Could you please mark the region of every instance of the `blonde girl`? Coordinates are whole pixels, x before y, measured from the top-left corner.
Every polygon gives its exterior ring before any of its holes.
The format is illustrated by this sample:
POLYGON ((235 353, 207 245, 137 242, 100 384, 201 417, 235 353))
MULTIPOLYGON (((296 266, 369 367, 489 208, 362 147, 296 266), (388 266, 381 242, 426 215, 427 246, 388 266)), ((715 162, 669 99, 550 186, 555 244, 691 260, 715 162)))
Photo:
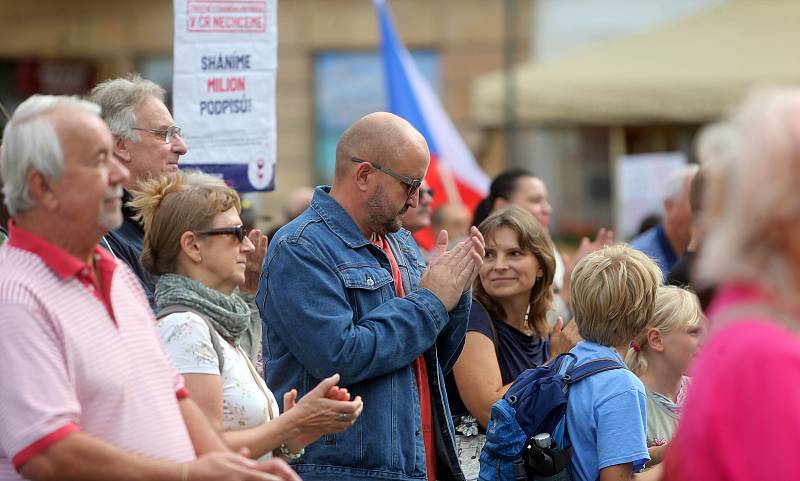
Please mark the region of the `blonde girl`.
POLYGON ((690 291, 674 286, 665 286, 658 289, 655 309, 652 319, 633 341, 626 357, 626 362, 631 370, 639 377, 646 389, 647 431, 646 438, 651 458, 650 466, 661 462, 667 444, 674 434, 679 420, 680 410, 688 382, 686 371, 693 358, 704 329, 705 320, 697 296, 690 291))

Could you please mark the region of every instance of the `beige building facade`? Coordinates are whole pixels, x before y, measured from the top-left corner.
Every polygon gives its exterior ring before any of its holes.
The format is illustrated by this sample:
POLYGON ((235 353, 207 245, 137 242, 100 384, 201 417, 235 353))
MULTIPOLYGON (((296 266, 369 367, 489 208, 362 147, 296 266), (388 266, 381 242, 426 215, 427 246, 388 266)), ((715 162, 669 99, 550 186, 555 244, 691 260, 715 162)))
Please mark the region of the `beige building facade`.
MULTIPOLYGON (((173 17, 171 0, 35 0, 24 2, 0 1, 0 31, 5 32, 0 47, 0 100, 13 105, 38 88, 73 89, 132 71, 140 71, 167 85, 172 53, 173 17), (47 76, 34 82, 29 76, 47 76)), ((316 123, 314 62, 319 55, 328 52, 375 52, 379 45, 377 21, 371 0, 281 0, 278 5, 279 55, 277 90, 277 191, 260 196, 262 224, 281 221, 281 205, 286 193, 298 186, 313 185, 321 178, 315 166, 316 123)), ((502 167, 502 158, 470 120, 470 88, 473 80, 480 75, 503 67, 507 19, 504 0, 388 0, 399 35, 410 49, 425 49, 434 52, 438 59, 439 90, 444 105, 475 155, 495 158, 486 167, 490 175, 502 167)), ((517 0, 514 18, 518 59, 525 58, 530 42, 530 1, 517 0)))

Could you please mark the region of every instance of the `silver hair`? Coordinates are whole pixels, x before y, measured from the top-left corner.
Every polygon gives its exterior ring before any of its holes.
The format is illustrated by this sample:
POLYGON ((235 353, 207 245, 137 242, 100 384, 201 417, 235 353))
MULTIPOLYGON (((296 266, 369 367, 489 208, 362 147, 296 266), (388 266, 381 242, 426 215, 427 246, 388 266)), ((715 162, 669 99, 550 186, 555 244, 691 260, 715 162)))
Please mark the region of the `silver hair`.
POLYGON ((724 158, 728 158, 737 152, 739 138, 735 127, 728 120, 724 120, 705 125, 699 132, 695 141, 695 152, 699 162, 702 165, 712 164, 724 158))
POLYGON ((786 231, 780 226, 800 222, 800 197, 796 194, 800 181, 800 88, 777 88, 755 92, 750 95, 730 119, 739 137, 735 154, 722 158, 712 175, 708 201, 710 220, 710 229, 703 246, 698 271, 703 282, 761 279, 779 291, 793 285, 791 268, 785 253, 786 231))
POLYGON ((39 171, 49 179, 58 180, 63 173, 64 163, 62 146, 51 118, 45 115, 57 107, 62 106, 77 107, 95 115, 100 115, 100 107, 93 103, 70 96, 33 95, 18 106, 4 130, 2 152, 0 156, 0 177, 3 181, 2 189, 4 196, 4 202, 9 212, 13 216, 34 207, 35 203, 30 194, 28 183, 28 175, 33 170, 39 171))
POLYGON ((106 80, 94 87, 90 93, 89 99, 101 106, 103 119, 108 125, 113 135, 122 137, 128 140, 138 142, 139 138, 133 129, 136 124, 135 110, 141 103, 149 97, 154 97, 162 102, 164 101, 165 92, 163 88, 152 81, 144 79, 138 74, 130 74, 126 77, 106 80))
POLYGON ((679 201, 677 200, 689 190, 686 187, 687 183, 697 172, 698 168, 698 164, 688 164, 673 172, 670 176, 665 187, 665 200, 679 201))

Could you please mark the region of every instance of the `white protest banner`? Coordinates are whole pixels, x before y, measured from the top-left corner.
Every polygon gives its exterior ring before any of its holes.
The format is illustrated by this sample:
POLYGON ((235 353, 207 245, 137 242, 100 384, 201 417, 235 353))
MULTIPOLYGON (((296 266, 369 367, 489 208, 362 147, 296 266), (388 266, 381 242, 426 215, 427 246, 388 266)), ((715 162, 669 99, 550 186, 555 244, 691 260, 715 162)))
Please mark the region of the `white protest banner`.
POLYGON ((174 17, 175 21, 173 95, 174 117, 189 148, 181 163, 181 169, 197 168, 207 172, 221 175, 238 191, 274 190, 276 129, 275 92, 277 61, 277 0, 174 0, 174 17))
POLYGON ((619 238, 628 238, 636 234, 640 222, 647 216, 651 214, 663 215, 663 200, 666 195, 666 185, 672 174, 688 163, 686 156, 680 152, 666 152, 631 155, 620 157, 616 165, 617 187, 616 219, 615 232, 619 238))

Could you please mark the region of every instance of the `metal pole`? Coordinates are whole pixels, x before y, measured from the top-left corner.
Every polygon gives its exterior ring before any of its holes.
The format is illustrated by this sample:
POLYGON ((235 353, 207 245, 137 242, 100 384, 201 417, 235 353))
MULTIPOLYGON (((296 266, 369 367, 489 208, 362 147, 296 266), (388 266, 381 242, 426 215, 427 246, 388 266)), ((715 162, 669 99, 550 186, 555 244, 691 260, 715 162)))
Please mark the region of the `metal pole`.
POLYGON ((622 156, 626 155, 627 150, 624 126, 611 126, 608 130, 609 162, 611 174, 611 184, 612 190, 611 195, 613 214, 613 221, 615 232, 621 239, 624 234, 622 227, 621 208, 621 201, 619 195, 620 186, 619 181, 619 161, 622 156))
POLYGON ((513 69, 517 56, 517 0, 505 0, 505 45, 504 49, 505 77, 505 110, 506 154, 506 166, 518 166, 518 141, 516 103, 517 92, 513 69))

